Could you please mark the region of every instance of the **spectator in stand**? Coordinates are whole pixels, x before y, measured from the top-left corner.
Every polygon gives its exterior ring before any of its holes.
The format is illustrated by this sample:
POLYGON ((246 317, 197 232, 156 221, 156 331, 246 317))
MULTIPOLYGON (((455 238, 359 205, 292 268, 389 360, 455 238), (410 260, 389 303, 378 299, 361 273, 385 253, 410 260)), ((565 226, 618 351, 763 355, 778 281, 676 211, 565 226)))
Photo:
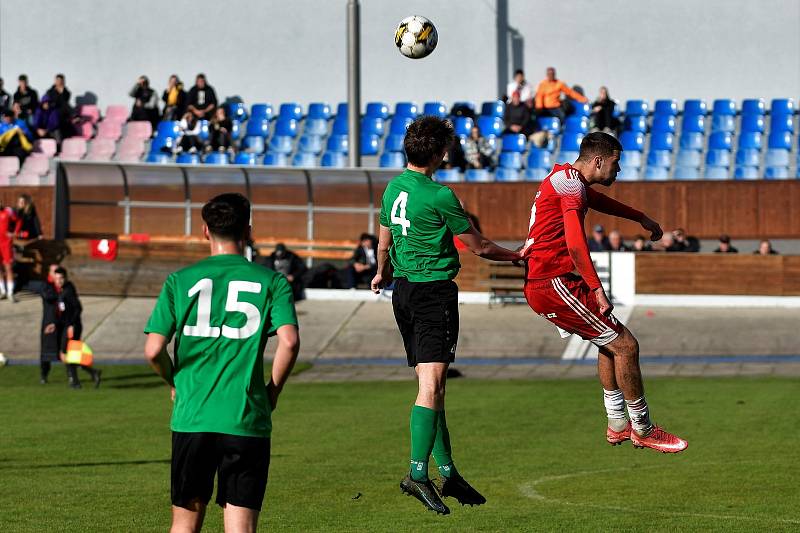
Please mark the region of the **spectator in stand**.
POLYGON ((149 80, 146 76, 140 76, 137 82, 129 92, 129 96, 135 99, 129 120, 134 121, 145 121, 150 122, 154 131, 156 130, 159 121, 158 100, 156 91, 150 87, 149 80))
POLYGON ((514 78, 512 82, 508 83, 506 93, 503 100, 507 102, 510 101, 514 92, 518 92, 520 96, 520 101, 522 102, 530 108, 533 108, 533 98, 534 94, 532 88, 525 78, 524 73, 522 69, 517 69, 514 74, 514 78))
POLYGON ((70 116, 70 104, 71 94, 65 84, 65 78, 63 74, 57 74, 55 77, 53 86, 47 91, 46 96, 50 98, 51 105, 54 109, 58 110, 61 115, 62 121, 68 121, 70 116))
POLYGON ((520 133, 525 135, 526 137, 533 133, 534 128, 530 108, 521 102, 521 97, 519 92, 513 92, 510 101, 506 106, 504 114, 504 121, 506 128, 504 133, 520 133))
POLYGON ((29 141, 33 141, 34 139, 33 133, 31 131, 27 122, 23 117, 22 109, 18 102, 14 102, 12 105, 11 110, 13 121, 12 119, 12 124, 21 129, 29 141))
POLYGON ((646 240, 644 236, 640 235, 636 235, 634 239, 632 251, 637 252, 647 252, 652 251, 652 247, 648 241, 646 240))
POLYGON ((188 94, 188 105, 187 109, 198 119, 210 119, 217 104, 217 98, 213 87, 207 84, 205 75, 201 73, 196 76, 196 84, 190 90, 188 94))
POLYGON ((718 248, 713 253, 738 253, 738 249, 737 249, 731 245, 731 238, 726 234, 724 234, 719 237, 719 243, 718 248))
POLYGON ((345 270, 346 277, 345 282, 345 288, 353 289, 362 284, 368 285, 377 272, 377 251, 378 239, 373 235, 364 232, 360 237, 359 242, 359 246, 355 249, 351 258, 345 270))
POLYGON ((169 78, 167 86, 162 95, 162 100, 165 106, 163 111, 162 120, 178 120, 186 113, 186 103, 187 95, 183 85, 177 75, 173 74, 169 78))
POLYGON ((16 214, 19 221, 19 226, 16 232, 16 238, 23 240, 43 239, 40 221, 32 198, 29 194, 24 193, 20 195, 17 201, 17 207, 16 214))
POLYGON ((661 240, 659 241, 657 249, 667 252, 681 252, 685 251, 684 247, 680 244, 675 242, 674 234, 669 232, 665 232, 661 240))
MULTIPOLYGON (((2 112, 2 118, 0 118, 0 156, 16 156, 22 164, 34 147, 26 136, 24 130, 15 123, 15 118, 12 111, 7 110, 2 112)), ((28 127, 23 123, 26 129, 28 127)))
POLYGON ((11 99, 11 95, 4 90, 4 80, 0 77, 0 112, 10 109, 11 99))
POLYGON ((199 151, 203 151, 204 145, 202 141, 199 137, 200 131, 200 126, 198 118, 192 113, 187 111, 184 115, 179 124, 180 134, 180 139, 178 143, 178 151, 185 151, 191 153, 195 153, 199 151))
POLYGON ((18 87, 13 96, 13 102, 20 104, 21 113, 20 118, 31 124, 33 120, 33 116, 39 105, 38 92, 28 85, 28 80, 27 75, 21 74, 18 79, 18 87))
POLYGON ((563 122, 566 115, 565 106, 561 99, 561 95, 563 94, 572 99, 582 103, 589 102, 586 97, 570 88, 567 84, 556 78, 556 71, 554 67, 548 67, 546 73, 546 78, 539 83, 535 97, 535 112, 537 116, 554 116, 559 118, 563 122))
POLYGON ((592 238, 588 240, 588 244, 590 252, 610 251, 610 245, 609 240, 605 233, 603 226, 598 224, 594 226, 593 231, 592 238))
POLYGON ((214 115, 209 124, 209 149, 214 151, 225 152, 231 148, 232 140, 231 134, 232 128, 232 122, 227 116, 225 107, 221 106, 216 108, 214 115))
POLYGON ((687 236, 685 230, 679 228, 673 231, 674 244, 681 249, 678 251, 689 252, 699 252, 700 248, 700 241, 695 237, 691 236, 687 236))
POLYGON ((464 173, 467 164, 463 147, 461 142, 456 138, 456 142, 452 143, 448 149, 447 153, 440 166, 443 169, 451 169, 455 168, 464 173))
POLYGON ((592 105, 592 117, 593 127, 597 130, 603 131, 613 135, 617 135, 619 127, 619 120, 614 115, 616 103, 611 99, 606 86, 600 87, 598 96, 592 105))
POLYGON ((50 95, 46 94, 41 99, 40 106, 35 112, 33 124, 34 132, 37 138, 54 138, 59 145, 65 136, 64 133, 66 129, 62 124, 60 111, 53 106, 50 95))
POLYGON ((259 261, 264 266, 282 274, 291 285, 295 301, 299 301, 303 299, 304 295, 303 293, 304 289, 303 278, 307 270, 306 266, 299 256, 286 248, 285 244, 278 242, 273 253, 259 261))
POLYGON ((770 241, 766 239, 760 241, 759 248, 752 253, 755 255, 765 255, 763 256, 772 255, 777 255, 780 253, 773 249, 770 241))
POLYGON ((493 163, 494 151, 488 140, 480 134, 480 130, 477 126, 473 126, 471 130, 470 135, 464 142, 464 154, 467 166, 474 169, 493 168, 493 163))
POLYGON ((0 272, 0 298, 7 297, 12 303, 16 302, 14 295, 14 277, 13 270, 14 254, 12 236, 17 233, 19 226, 19 221, 14 210, 9 207, 4 206, 2 198, 0 198, 0 265, 2 269, 0 272))
POLYGON ((624 243, 621 233, 617 230, 613 230, 608 234, 609 250, 611 251, 620 252, 624 252, 631 251, 631 248, 624 243))

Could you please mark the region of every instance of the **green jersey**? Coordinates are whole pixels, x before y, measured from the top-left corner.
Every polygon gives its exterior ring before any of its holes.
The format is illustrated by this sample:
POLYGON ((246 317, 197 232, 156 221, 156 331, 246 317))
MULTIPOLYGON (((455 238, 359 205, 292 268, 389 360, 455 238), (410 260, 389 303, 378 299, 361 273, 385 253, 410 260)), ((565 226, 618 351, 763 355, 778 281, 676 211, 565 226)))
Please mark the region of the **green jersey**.
POLYGON ((389 183, 383 195, 380 216, 380 224, 391 229, 393 240, 390 255, 395 277, 401 277, 413 282, 422 282, 454 279, 460 268, 459 256, 453 241, 454 236, 466 232, 470 227, 470 222, 453 191, 423 174, 407 169, 389 183))
POLYGON ((211 256, 167 277, 144 333, 158 333, 170 339, 174 336, 174 380, 176 392, 170 429, 177 432, 210 432, 244 436, 269 437, 271 432, 271 411, 264 378, 263 355, 268 337, 283 325, 298 325, 291 288, 285 277, 262 266, 248 262, 243 256, 227 254, 211 256))

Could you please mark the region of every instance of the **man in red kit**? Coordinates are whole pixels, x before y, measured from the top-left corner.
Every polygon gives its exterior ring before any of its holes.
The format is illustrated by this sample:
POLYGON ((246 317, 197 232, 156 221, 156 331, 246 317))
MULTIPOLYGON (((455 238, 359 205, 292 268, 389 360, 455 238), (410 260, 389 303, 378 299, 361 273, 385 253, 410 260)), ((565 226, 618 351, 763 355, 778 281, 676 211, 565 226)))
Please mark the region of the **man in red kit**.
POLYGON ((557 326, 562 335, 576 334, 599 347, 598 372, 604 391, 604 401, 608 416, 607 441, 614 446, 630 439, 636 448, 648 447, 666 453, 675 453, 685 450, 689 443, 651 423, 638 361, 639 349, 636 337, 612 315, 613 307, 604 291, 591 259, 584 230, 584 218, 588 208, 640 223, 654 242, 663 236, 659 224, 642 213, 591 189, 595 183, 610 187, 620 169, 618 164, 622 147, 617 139, 601 131, 587 134, 581 143, 578 161, 573 164, 557 164, 539 187, 532 206, 528 237, 523 253, 527 263, 525 290, 526 299, 533 310, 557 326))
POLYGON ((21 222, 12 208, 4 206, 2 200, 0 200, 0 262, 2 265, 2 272, 0 272, 0 299, 7 295, 7 297, 11 302, 15 302, 14 295, 14 280, 12 267, 14 258, 12 238, 19 230, 21 222))

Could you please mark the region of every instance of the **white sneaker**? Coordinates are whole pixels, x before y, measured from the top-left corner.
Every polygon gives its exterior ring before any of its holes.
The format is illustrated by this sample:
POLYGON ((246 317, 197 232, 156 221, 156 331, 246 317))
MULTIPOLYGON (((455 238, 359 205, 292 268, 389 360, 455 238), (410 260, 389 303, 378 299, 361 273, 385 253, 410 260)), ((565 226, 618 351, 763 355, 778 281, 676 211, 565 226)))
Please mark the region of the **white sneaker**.
POLYGON ((9 299, 12 303, 16 303, 17 301, 13 293, 9 293, 8 296, 8 301, 9 299))

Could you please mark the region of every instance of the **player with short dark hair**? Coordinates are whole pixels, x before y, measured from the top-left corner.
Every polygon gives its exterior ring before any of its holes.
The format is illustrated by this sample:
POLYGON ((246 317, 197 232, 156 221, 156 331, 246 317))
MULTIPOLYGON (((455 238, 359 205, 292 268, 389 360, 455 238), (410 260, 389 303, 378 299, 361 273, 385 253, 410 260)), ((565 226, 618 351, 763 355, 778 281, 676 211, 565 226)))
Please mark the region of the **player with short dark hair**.
POLYGON ((255 531, 266 488, 270 454, 271 412, 294 364, 299 348, 297 321, 291 288, 285 277, 262 266, 248 262, 243 256, 245 245, 250 239, 250 202, 240 194, 229 193, 213 197, 202 209, 203 233, 210 245, 211 256, 168 276, 145 330, 148 335, 144 352, 151 366, 173 387, 171 495, 172 499, 173 530, 199 531, 212 493, 215 474, 218 478, 216 502, 224 509, 225 531, 255 531), (277 334, 278 342, 269 383, 264 380, 263 354, 268 337, 277 334), (174 364, 165 349, 174 335, 174 364))
POLYGON ((652 242, 659 240, 663 233, 660 225, 643 213, 595 191, 591 185, 600 184, 606 186, 613 184, 620 169, 618 164, 622 147, 617 139, 603 132, 595 132, 587 135, 581 143, 578 161, 572 164, 557 164, 539 187, 532 206, 528 237, 522 252, 527 261, 525 291, 526 299, 533 310, 557 326, 562 335, 576 334, 599 347, 598 372, 604 391, 604 401, 608 415, 607 441, 614 445, 630 439, 637 448, 648 447, 667 453, 681 452, 688 446, 686 441, 665 431, 651 422, 639 365, 639 348, 636 337, 612 315, 613 306, 609 301, 593 265, 584 231, 584 217, 589 208, 640 223, 650 233, 652 242), (626 403, 630 422, 626 417, 626 403))
POLYGON ((462 504, 479 505, 487 501, 461 477, 453 462, 448 428, 445 417, 445 384, 448 365, 455 360, 459 323, 457 286, 453 281, 461 266, 454 242, 454 234, 478 256, 501 261, 519 260, 519 254, 497 245, 476 231, 452 190, 432 180, 454 138, 452 124, 431 115, 415 120, 406 131, 405 144, 408 161, 407 169, 388 184, 382 199, 378 253, 378 271, 370 286, 375 293, 395 279, 392 301, 395 317, 404 343, 409 367, 415 367, 419 389, 411 414, 411 471, 400 483, 401 491, 416 497, 428 508, 442 514, 450 513, 428 477, 429 455, 434 455, 442 479, 441 496, 453 496, 462 504))

